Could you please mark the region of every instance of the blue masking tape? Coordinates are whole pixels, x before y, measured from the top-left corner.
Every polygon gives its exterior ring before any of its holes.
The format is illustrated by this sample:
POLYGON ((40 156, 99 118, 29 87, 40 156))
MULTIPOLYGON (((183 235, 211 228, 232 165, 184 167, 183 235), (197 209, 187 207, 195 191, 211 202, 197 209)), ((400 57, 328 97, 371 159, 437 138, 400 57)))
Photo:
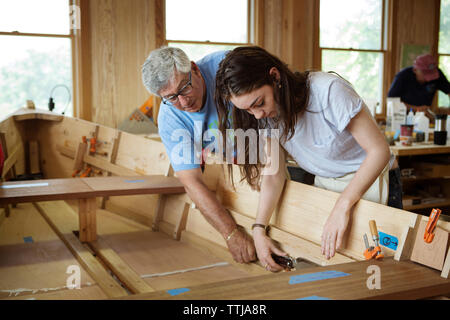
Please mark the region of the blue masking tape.
POLYGON ((190 289, 186 288, 177 288, 179 289, 175 289, 167 290, 167 291, 171 296, 175 296, 185 292, 190 291, 190 289))
POLYGON ((299 298, 295 300, 332 300, 332 299, 324 297, 319 297, 321 296, 312 295, 314 296, 303 297, 305 298, 299 298))
POLYGON ((394 236, 389 235, 382 232, 377 232, 379 233, 380 241, 380 245, 382 245, 391 249, 396 250, 398 245, 398 238, 394 236))
POLYGON ((146 180, 125 180, 125 182, 130 183, 146 182, 144 181, 146 180))
POLYGON ((332 271, 327 271, 314 273, 298 275, 290 277, 289 284, 296 284, 315 281, 323 280, 341 277, 347 276, 351 275, 343 272, 336 271, 330 270, 332 271))
POLYGON ((33 243, 34 242, 31 236, 27 237, 25 237, 23 238, 25 243, 33 243))

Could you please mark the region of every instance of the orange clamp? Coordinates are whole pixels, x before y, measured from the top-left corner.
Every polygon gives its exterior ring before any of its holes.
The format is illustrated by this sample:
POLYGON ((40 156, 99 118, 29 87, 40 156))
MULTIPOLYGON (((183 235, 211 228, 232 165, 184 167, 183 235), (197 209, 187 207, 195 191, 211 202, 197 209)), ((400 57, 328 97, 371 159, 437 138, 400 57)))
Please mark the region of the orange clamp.
POLYGON ((427 225, 425 229, 424 237, 424 241, 427 243, 431 243, 433 241, 434 237, 434 233, 433 233, 436 226, 441 213, 441 209, 433 209, 429 217, 429 219, 427 225))
POLYGON ((96 146, 97 142, 95 137, 94 137, 90 139, 90 153, 95 153, 96 151, 96 146))

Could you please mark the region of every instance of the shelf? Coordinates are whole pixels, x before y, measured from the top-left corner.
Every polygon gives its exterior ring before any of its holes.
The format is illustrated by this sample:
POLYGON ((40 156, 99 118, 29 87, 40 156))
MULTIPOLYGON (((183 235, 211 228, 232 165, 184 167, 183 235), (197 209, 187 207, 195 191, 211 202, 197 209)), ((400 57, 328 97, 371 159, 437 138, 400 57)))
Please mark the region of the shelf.
POLYGON ((414 144, 411 146, 390 146, 390 148, 394 154, 396 156, 423 155, 437 154, 441 154, 450 153, 450 145, 448 141, 447 144, 443 146, 439 145, 435 145, 431 142, 427 143, 414 144))
POLYGON ((435 177, 419 176, 418 176, 413 178, 409 177, 403 177, 401 178, 402 182, 423 181, 426 180, 449 179, 450 179, 450 176, 435 177))
POLYGON ((417 205, 405 206, 403 209, 408 211, 420 209, 433 208, 438 208, 443 207, 450 206, 450 199, 446 199, 445 201, 432 203, 418 204, 417 205))

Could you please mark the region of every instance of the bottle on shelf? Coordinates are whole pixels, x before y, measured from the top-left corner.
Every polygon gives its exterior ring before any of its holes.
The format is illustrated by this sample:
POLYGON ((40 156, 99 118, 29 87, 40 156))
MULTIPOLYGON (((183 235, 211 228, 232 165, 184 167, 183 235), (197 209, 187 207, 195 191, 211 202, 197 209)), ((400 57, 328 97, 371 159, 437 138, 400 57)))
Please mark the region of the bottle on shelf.
POLYGON ((414 113, 412 109, 413 108, 411 108, 407 116, 406 120, 406 124, 409 125, 413 125, 414 123, 414 113))
POLYGON ((419 132, 424 132, 425 136, 425 142, 428 142, 429 138, 429 119, 426 117, 424 112, 420 111, 418 111, 415 116, 414 119, 414 131, 419 132))

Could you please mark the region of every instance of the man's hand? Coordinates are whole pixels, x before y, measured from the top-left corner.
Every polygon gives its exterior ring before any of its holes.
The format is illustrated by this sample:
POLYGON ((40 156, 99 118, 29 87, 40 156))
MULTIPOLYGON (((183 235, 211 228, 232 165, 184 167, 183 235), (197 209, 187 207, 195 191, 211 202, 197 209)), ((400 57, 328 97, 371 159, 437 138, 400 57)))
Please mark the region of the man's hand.
POLYGON ((256 260, 256 252, 253 241, 246 233, 238 229, 227 242, 228 247, 231 254, 232 254, 233 258, 236 262, 243 263, 248 263, 256 260))

